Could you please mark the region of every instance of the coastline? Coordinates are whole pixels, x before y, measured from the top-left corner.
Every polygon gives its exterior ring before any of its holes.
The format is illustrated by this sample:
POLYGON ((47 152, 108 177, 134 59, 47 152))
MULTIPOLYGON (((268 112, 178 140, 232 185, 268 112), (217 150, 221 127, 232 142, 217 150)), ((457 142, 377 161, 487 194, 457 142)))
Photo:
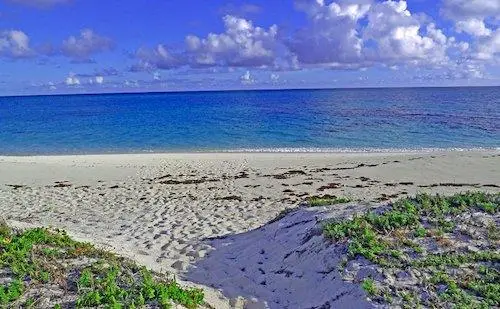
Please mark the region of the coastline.
POLYGON ((61 228, 78 237, 109 248, 156 270, 172 272, 185 281, 184 273, 197 262, 203 259, 214 250, 205 240, 217 237, 244 233, 263 226, 285 209, 297 207, 310 196, 332 195, 348 197, 360 207, 370 207, 419 192, 449 194, 471 190, 481 190, 489 192, 500 192, 500 150, 458 151, 395 153, 188 153, 39 156, 20 157, 0 156, 0 209, 9 221, 25 224, 61 228))
POLYGON ((0 158, 44 157, 65 157, 88 156, 120 156, 153 155, 157 156, 166 155, 212 154, 253 154, 257 153, 268 154, 306 154, 310 153, 315 154, 406 154, 418 154, 448 152, 495 152, 500 151, 500 146, 498 147, 455 147, 441 148, 431 147, 409 148, 378 148, 374 147, 358 148, 331 148, 309 147, 280 147, 272 148, 268 147, 256 148, 207 149, 202 149, 198 150, 194 149, 166 150, 145 150, 131 151, 77 152, 73 153, 69 152, 53 153, 0 153, 0 158))

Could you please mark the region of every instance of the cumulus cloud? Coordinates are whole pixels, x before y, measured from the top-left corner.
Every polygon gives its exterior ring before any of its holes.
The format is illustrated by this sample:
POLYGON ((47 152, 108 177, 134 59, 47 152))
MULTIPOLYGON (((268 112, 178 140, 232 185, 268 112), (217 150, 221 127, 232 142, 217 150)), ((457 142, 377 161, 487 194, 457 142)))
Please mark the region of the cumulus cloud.
POLYGON ((65 83, 68 86, 76 86, 80 85, 80 81, 79 78, 76 77, 74 73, 70 73, 68 77, 66 78, 65 83))
POLYGON ((102 52, 107 51, 112 49, 114 44, 111 39, 96 34, 93 30, 89 29, 82 29, 79 37, 71 36, 67 39, 63 41, 61 49, 62 54, 76 61, 85 61, 90 59, 91 55, 102 52))
POLYGON ((483 20, 476 18, 469 18, 465 20, 461 20, 457 21, 456 25, 456 29, 458 33, 464 32, 474 36, 488 36, 492 33, 491 29, 486 28, 486 26, 483 20))
POLYGON ((104 80, 104 77, 102 76, 97 76, 94 78, 96 83, 99 84, 103 84, 104 80))
POLYGON ((296 1, 296 7, 307 14, 309 22, 307 26, 297 31, 292 39, 287 43, 292 52, 296 54, 300 63, 309 64, 352 63, 360 61, 362 57, 363 42, 358 32, 358 21, 366 16, 371 6, 369 2, 363 1, 353 1, 333 2, 326 4, 323 0, 311 1, 301 0, 303 1, 296 1))
POLYGON ((185 41, 189 59, 191 65, 198 66, 221 66, 246 67, 273 66, 274 62, 277 57, 277 50, 278 46, 277 38, 278 28, 275 24, 266 29, 253 25, 252 21, 229 15, 225 15, 224 20, 225 32, 219 34, 211 33, 205 38, 201 38, 191 35, 187 36, 185 41))
POLYGON ((444 16, 454 21, 457 32, 463 32, 469 34, 473 39, 468 50, 472 59, 480 61, 494 62, 498 62, 498 57, 500 53, 500 29, 497 22, 500 21, 500 1, 490 0, 444 0, 443 4, 442 13, 444 16))
POLYGON ((478 39, 477 43, 475 47, 472 55, 475 59, 480 60, 491 61, 495 61, 499 62, 500 58, 500 28, 499 28, 489 36, 478 39))
POLYGON ((368 49, 367 54, 370 59, 376 61, 394 61, 398 62, 415 61, 422 61, 434 63, 445 61, 447 56, 446 54, 448 39, 441 30, 431 23, 423 28, 419 19, 415 18, 407 8, 407 1, 386 1, 374 5, 368 14, 368 23, 364 32, 364 38, 368 40, 372 40, 376 46, 374 49, 368 49))
POLYGON ((449 18, 456 20, 464 20, 470 18, 476 18, 483 19, 490 16, 498 19, 500 15, 500 1, 492 0, 443 0, 443 4, 442 13, 449 18))
MULTIPOLYGON (((324 67, 334 69, 357 69, 380 65, 387 67, 393 67, 409 65, 439 68, 452 67, 456 61, 467 59, 480 61, 495 59, 498 52, 498 32, 490 22, 498 8, 497 1, 471 0, 444 0, 442 13, 455 21, 454 29, 458 32, 466 33, 476 38, 475 44, 469 40, 459 41, 438 27, 430 17, 410 11, 405 0, 295 0, 295 8, 305 14, 306 22, 302 27, 286 34, 275 25, 264 27, 254 24, 251 20, 231 15, 223 16, 224 31, 203 36, 190 35, 186 36, 183 48, 173 50, 161 44, 152 49, 141 48, 135 54, 139 62, 130 69, 134 71, 148 71, 152 73, 162 69, 173 69, 181 67, 200 68, 215 68, 219 67, 255 69, 290 70, 313 67, 324 67)), ((252 83, 253 79, 249 71, 240 77, 241 83, 252 83)))
POLYGON ((210 33, 205 37, 190 35, 186 36, 183 49, 177 50, 171 50, 161 43, 155 48, 140 48, 134 55, 140 61, 132 67, 130 71, 154 71, 158 69, 171 69, 186 66, 193 68, 214 67, 236 67, 259 68, 293 68, 296 64, 294 58, 278 38, 278 27, 274 24, 267 29, 255 26, 252 21, 227 14, 223 19, 225 29, 224 33, 210 33))
POLYGON ((245 85, 255 84, 255 80, 254 78, 251 74, 250 71, 246 71, 243 75, 240 76, 240 82, 245 85))
POLYGON ((33 55, 33 51, 30 47, 30 40, 28 36, 24 32, 17 30, 7 30, 5 31, 0 31, 0 56, 11 58, 23 58, 28 57, 33 55))
POLYGON ((135 53, 135 57, 139 59, 139 63, 135 65, 131 68, 131 71, 153 71, 157 69, 171 69, 179 67, 184 65, 184 61, 181 55, 177 55, 169 51, 167 47, 159 43, 156 48, 152 49, 145 48, 141 48, 135 53))

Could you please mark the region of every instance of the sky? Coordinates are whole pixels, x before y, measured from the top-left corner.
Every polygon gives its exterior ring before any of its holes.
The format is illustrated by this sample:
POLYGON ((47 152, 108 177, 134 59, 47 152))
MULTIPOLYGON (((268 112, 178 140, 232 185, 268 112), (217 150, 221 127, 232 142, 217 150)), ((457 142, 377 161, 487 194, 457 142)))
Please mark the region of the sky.
POLYGON ((500 0, 410 0, 406 1, 354 0, 247 0, 241 1, 197 0, 0 0, 0 95, 166 91, 309 88, 449 86, 500 86, 500 0))

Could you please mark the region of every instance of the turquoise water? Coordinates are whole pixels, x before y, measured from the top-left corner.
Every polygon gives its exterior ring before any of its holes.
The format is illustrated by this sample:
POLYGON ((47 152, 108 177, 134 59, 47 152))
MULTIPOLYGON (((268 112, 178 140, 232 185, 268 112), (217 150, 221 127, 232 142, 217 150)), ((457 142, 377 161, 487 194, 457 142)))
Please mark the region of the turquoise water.
POLYGON ((357 150, 444 148, 500 148, 500 87, 475 88, 419 88, 255 91, 81 95, 14 97, 0 97, 0 154, 136 153, 145 152, 211 151, 230 151, 247 150, 264 151, 357 150))

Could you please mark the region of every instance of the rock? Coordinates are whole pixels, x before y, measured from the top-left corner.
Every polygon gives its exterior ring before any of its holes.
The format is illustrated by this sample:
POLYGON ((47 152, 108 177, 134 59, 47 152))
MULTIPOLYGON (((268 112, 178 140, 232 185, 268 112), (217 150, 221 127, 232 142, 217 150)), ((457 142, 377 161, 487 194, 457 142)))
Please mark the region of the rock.
POLYGON ((361 281, 369 277, 373 279, 378 281, 382 281, 383 279, 383 275, 375 268, 370 266, 368 267, 363 267, 357 272, 356 276, 356 280, 361 281))
POLYGON ((231 308, 238 309, 244 309, 245 304, 245 300, 243 297, 239 296, 238 297, 230 299, 230 304, 231 308))
POLYGON ((467 248, 468 251, 473 252, 479 252, 480 250, 480 249, 474 246, 470 245, 468 245, 467 248))
POLYGON ((197 251, 191 251, 186 254, 188 256, 196 258, 201 258, 205 257, 206 253, 206 250, 199 250, 197 251))
POLYGON ((171 267, 180 271, 185 271, 187 269, 188 265, 186 262, 181 261, 177 261, 173 263, 172 262, 171 267))
POLYGON ((401 271, 397 273, 396 276, 398 279, 399 280, 406 280, 412 277, 412 276, 409 272, 405 271, 401 271))
POLYGON ((255 298, 253 298, 251 299, 246 301, 244 308, 245 309, 268 309, 269 307, 267 304, 267 303, 260 301, 255 298))

